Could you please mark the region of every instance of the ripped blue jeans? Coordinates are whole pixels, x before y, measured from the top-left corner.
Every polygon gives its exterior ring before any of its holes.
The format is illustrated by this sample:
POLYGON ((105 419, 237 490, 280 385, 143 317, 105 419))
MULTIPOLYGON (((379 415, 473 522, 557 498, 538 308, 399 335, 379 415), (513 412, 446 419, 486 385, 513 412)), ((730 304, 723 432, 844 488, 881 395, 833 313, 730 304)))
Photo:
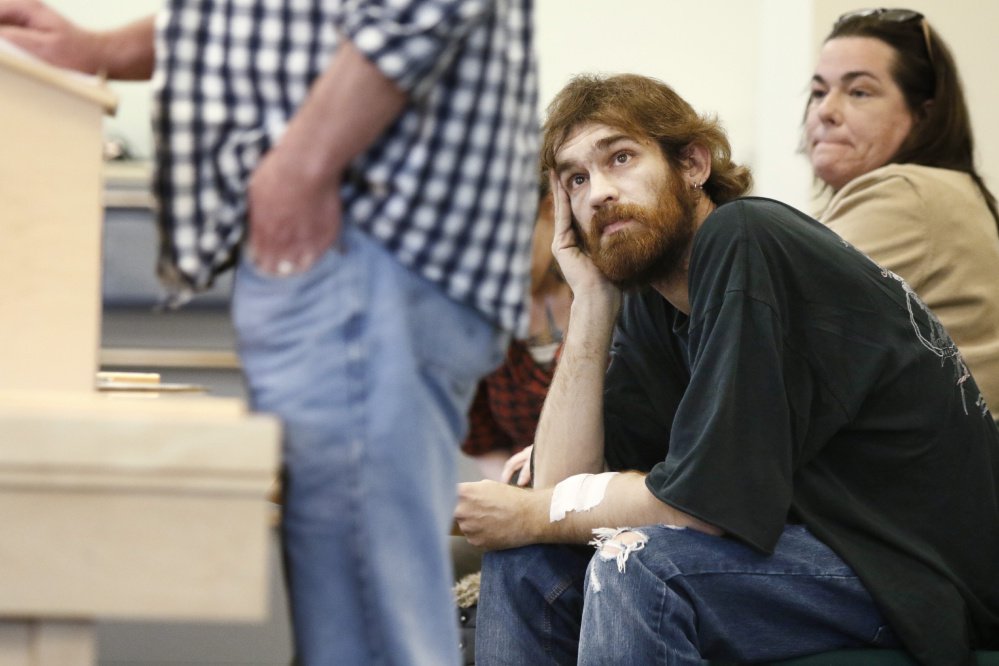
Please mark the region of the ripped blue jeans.
POLYGON ((693 530, 651 526, 602 534, 597 550, 575 546, 537 545, 485 554, 477 619, 476 663, 482 666, 526 664, 644 665, 700 665, 703 659, 731 661, 777 660, 839 648, 898 646, 898 641, 853 570, 803 526, 788 525, 772 556, 766 556, 733 539, 714 537, 693 530))

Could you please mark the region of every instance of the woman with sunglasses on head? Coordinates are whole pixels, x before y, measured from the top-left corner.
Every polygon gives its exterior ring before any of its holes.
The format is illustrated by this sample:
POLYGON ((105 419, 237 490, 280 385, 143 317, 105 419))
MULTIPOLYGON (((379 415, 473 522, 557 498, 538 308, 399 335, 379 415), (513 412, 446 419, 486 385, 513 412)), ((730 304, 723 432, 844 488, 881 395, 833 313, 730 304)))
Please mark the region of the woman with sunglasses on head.
POLYGON ((932 310, 953 338, 982 393, 993 407, 999 408, 999 223, 995 198, 975 169, 971 126, 957 67, 949 49, 920 13, 904 9, 867 9, 842 15, 824 42, 814 74, 805 119, 804 147, 816 176, 833 194, 819 219, 883 267, 902 277, 932 310))

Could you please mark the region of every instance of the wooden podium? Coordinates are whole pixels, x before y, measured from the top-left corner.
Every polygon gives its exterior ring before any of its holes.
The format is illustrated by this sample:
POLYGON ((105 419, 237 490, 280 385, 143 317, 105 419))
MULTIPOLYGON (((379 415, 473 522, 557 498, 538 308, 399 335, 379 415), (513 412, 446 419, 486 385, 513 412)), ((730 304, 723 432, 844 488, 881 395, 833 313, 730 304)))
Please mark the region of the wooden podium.
POLYGON ((115 107, 115 98, 100 81, 73 75, 0 47, 0 230, 0 306, 5 325, 0 328, 0 526, 0 665, 77 666, 96 662, 93 622, 99 618, 186 621, 261 621, 267 613, 268 538, 273 508, 266 499, 278 469, 279 425, 271 416, 249 414, 238 400, 166 392, 167 386, 143 386, 144 390, 97 390, 101 308, 102 118, 115 107))

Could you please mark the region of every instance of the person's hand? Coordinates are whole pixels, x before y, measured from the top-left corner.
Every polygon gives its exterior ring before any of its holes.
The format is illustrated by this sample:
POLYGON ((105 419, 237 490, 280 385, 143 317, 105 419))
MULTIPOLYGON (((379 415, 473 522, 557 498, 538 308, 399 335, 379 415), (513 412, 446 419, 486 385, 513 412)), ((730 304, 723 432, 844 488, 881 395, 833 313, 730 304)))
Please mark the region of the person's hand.
POLYGON ((549 176, 551 190, 553 194, 554 224, 554 235, 552 243, 552 250, 561 271, 576 298, 592 293, 598 293, 609 297, 612 302, 620 302, 620 290, 611 283, 599 270, 584 250, 582 240, 572 224, 572 211, 568 195, 553 171, 549 176))
POLYGON ((28 52, 54 65, 95 74, 101 65, 100 40, 96 33, 84 30, 68 20, 38 0, 0 0, 0 36, 28 52))
POLYGON ((525 448, 509 457, 504 464, 501 472, 500 479, 503 483, 510 483, 516 473, 517 476, 516 485, 522 487, 526 487, 530 484, 531 478, 531 469, 530 462, 533 445, 525 448))
MULTIPOLYGON (((486 480, 458 484, 458 503, 454 514, 455 522, 471 545, 491 550, 511 548, 532 543, 534 539, 530 529, 537 511, 537 497, 534 491, 515 487, 508 484, 486 480)), ((545 512, 544 519, 548 517, 545 512)))
POLYGON ((252 174, 248 190, 249 220, 249 234, 248 247, 251 259, 259 270, 273 275, 286 276, 305 271, 327 250, 339 240, 342 211, 338 180, 302 173, 303 160, 298 158, 293 149, 278 144, 266 154, 252 174))

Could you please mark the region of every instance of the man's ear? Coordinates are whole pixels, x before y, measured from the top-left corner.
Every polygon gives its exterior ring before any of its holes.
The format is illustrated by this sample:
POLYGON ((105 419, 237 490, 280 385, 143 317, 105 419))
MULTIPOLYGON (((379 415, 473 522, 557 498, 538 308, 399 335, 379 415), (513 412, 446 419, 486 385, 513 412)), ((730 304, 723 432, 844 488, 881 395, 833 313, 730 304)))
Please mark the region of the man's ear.
POLYGON ((696 142, 692 142, 686 146, 683 152, 683 173, 689 184, 687 185, 699 187, 709 179, 711 172, 711 154, 707 147, 700 143, 696 142))

